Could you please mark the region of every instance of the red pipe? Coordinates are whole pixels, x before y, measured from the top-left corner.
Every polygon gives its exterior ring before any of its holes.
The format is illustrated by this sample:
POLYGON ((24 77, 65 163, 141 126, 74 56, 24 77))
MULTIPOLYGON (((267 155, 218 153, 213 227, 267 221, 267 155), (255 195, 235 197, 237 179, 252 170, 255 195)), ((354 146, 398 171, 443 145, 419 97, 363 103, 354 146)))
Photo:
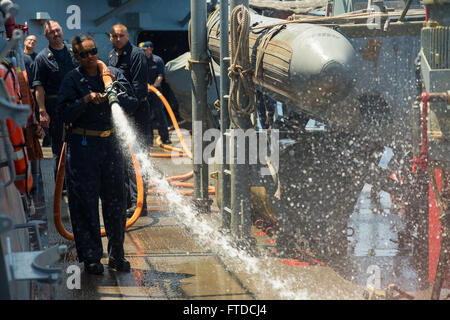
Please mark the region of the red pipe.
POLYGON ((422 119, 423 129, 422 134, 421 149, 419 157, 413 159, 413 166, 412 171, 416 173, 417 167, 421 168, 423 170, 427 170, 429 160, 428 145, 428 103, 430 99, 429 93, 423 92, 421 96, 422 102, 422 119))
POLYGON ((5 26, 6 37, 9 39, 12 38, 13 32, 16 28, 16 21, 14 17, 10 17, 10 18, 6 20, 4 24, 5 26))
POLYGON ((429 94, 425 92, 422 95, 423 106, 421 107, 423 108, 422 113, 423 131, 423 135, 420 156, 422 169, 424 170, 427 168, 428 164, 428 102, 430 98, 429 94))

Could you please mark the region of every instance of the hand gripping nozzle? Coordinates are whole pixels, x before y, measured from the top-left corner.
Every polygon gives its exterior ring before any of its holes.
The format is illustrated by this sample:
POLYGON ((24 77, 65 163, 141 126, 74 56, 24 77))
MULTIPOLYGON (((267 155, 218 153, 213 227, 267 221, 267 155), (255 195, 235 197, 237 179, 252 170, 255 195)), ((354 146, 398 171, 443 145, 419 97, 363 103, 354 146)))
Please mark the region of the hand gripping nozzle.
POLYGON ((127 92, 125 87, 124 86, 124 85, 117 81, 114 81, 109 87, 105 88, 105 92, 103 94, 104 97, 107 97, 109 105, 112 106, 113 103, 119 103, 118 97, 121 95, 125 94, 127 92))

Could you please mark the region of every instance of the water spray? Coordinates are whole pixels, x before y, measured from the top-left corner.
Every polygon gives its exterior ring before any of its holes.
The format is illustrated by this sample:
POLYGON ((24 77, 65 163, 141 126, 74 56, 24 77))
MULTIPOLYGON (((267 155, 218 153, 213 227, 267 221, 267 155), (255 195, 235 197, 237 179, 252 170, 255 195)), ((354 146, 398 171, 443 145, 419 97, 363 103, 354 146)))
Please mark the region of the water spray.
MULTIPOLYGON (((203 245, 207 247, 213 248, 214 253, 222 259, 231 260, 227 263, 237 262, 236 267, 241 271, 262 275, 262 284, 275 289, 278 293, 281 299, 307 299, 308 297, 305 290, 297 288, 302 283, 297 278, 291 277, 281 278, 271 272, 276 267, 276 262, 272 261, 269 257, 254 257, 245 251, 235 247, 233 244, 233 239, 227 235, 217 232, 219 226, 212 221, 203 219, 197 212, 193 206, 186 202, 186 198, 175 190, 172 185, 174 180, 182 180, 192 177, 191 172, 183 176, 172 177, 173 179, 165 177, 155 169, 147 151, 145 147, 136 143, 136 133, 130 125, 122 109, 113 103, 112 110, 114 124, 117 129, 117 134, 123 145, 128 144, 134 144, 137 159, 141 166, 143 175, 151 178, 153 184, 159 187, 158 192, 154 192, 169 203, 170 212, 187 228, 195 235, 197 240, 203 245), (297 287, 291 290, 292 286, 297 287), (260 265, 264 266, 262 269, 260 265)), ((175 126, 177 120, 172 119, 175 126)), ((149 85, 149 92, 152 88, 149 85)), ((162 94, 157 96, 161 98, 162 94)))
MULTIPOLYGON (((195 234, 200 242, 214 249, 215 253, 225 259, 238 260, 238 268, 251 274, 263 274, 263 284, 277 290, 281 299, 304 299, 308 298, 304 290, 286 290, 289 286, 299 283, 298 279, 289 277, 281 279, 269 271, 273 262, 263 257, 256 258, 232 245, 233 240, 227 236, 217 232, 218 227, 209 221, 205 221, 201 216, 197 215, 195 209, 190 205, 186 203, 186 198, 176 192, 170 185, 171 179, 162 176, 154 169, 148 153, 143 147, 136 143, 136 135, 119 103, 118 98, 124 92, 124 88, 119 84, 112 81, 105 82, 105 94, 111 107, 112 119, 117 130, 118 137, 124 147, 128 146, 132 152, 130 145, 134 145, 136 149, 136 154, 132 153, 133 161, 135 166, 138 185, 138 193, 137 208, 132 218, 128 220, 126 226, 129 227, 139 217, 138 210, 142 208, 143 198, 141 169, 145 176, 151 177, 153 182, 160 187, 162 196, 170 203, 171 212, 175 214, 179 220, 195 234), (264 268, 259 267, 260 258, 264 259, 264 268)), ((59 169, 57 178, 54 208, 56 226, 61 235, 67 239, 73 240, 73 234, 67 232, 62 225, 60 213, 60 196, 58 200, 57 194, 61 195, 64 172, 59 169)), ((173 177, 173 180, 184 179, 190 177, 190 172, 185 176, 173 177)), ((64 165, 65 154, 61 154, 60 167, 64 165)))

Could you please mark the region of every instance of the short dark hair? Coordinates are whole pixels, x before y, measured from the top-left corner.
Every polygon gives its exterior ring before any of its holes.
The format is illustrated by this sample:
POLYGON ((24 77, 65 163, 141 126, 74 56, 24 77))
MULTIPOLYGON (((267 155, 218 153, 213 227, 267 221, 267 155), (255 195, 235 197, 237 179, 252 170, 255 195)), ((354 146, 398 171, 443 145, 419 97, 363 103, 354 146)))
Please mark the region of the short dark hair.
POLYGON ((110 34, 113 34, 115 28, 118 27, 122 29, 126 32, 128 32, 128 31, 127 27, 124 24, 118 23, 114 24, 110 29, 110 34))
POLYGON ((50 28, 51 23, 56 23, 61 27, 58 21, 54 20, 47 20, 45 24, 44 25, 44 36, 47 36, 49 31, 48 29, 50 28))
POLYGON ((95 41, 92 35, 88 34, 80 34, 72 38, 71 42, 72 46, 72 50, 75 54, 78 53, 76 49, 76 46, 80 45, 83 42, 89 40, 93 41, 95 45, 95 41))

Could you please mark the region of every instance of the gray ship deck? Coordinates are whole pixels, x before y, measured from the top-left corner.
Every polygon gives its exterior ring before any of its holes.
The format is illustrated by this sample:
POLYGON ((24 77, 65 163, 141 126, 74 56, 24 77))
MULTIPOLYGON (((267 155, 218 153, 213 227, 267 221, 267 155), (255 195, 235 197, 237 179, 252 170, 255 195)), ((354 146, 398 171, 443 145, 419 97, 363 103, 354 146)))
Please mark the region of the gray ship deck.
MULTIPOLYGON (((66 269, 71 265, 77 265, 83 270, 82 265, 76 261, 76 252, 72 241, 64 240, 57 232, 53 224, 52 211, 53 175, 50 164, 49 148, 45 148, 45 158, 41 161, 46 191, 47 213, 49 217, 48 232, 48 245, 68 244, 69 252, 62 264, 62 281, 50 289, 50 297, 60 300, 154 300, 193 299, 210 300, 334 299, 363 299, 367 277, 367 265, 378 265, 384 270, 392 268, 393 279, 382 279, 382 285, 394 282, 418 299, 428 299, 431 295, 431 286, 422 290, 415 284, 417 273, 409 266, 413 255, 400 252, 389 239, 393 234, 393 224, 398 223, 398 215, 374 213, 366 187, 361 194, 359 204, 349 222, 355 230, 353 241, 353 251, 343 271, 331 265, 293 266, 272 254, 274 245, 270 238, 253 228, 252 235, 258 240, 254 254, 237 257, 218 249, 215 245, 201 239, 163 204, 158 203, 152 196, 148 196, 149 215, 142 217, 127 230, 125 240, 125 253, 131 264, 131 273, 121 273, 109 270, 106 265, 104 275, 96 276, 81 272, 81 289, 68 289, 66 269)), ((168 175, 181 174, 190 170, 190 165, 173 166, 169 160, 153 159, 158 169, 168 175)), ((214 207, 211 214, 201 215, 201 220, 212 226, 220 226, 220 215, 214 207)), ((70 230, 67 209, 67 197, 62 200, 63 224, 70 230)), ((153 148, 152 152, 159 152, 159 148, 153 148)), ((444 298, 449 290, 443 290, 444 298)), ((102 263, 107 264, 106 255, 102 263)), ((107 241, 104 237, 104 249, 107 241)))

